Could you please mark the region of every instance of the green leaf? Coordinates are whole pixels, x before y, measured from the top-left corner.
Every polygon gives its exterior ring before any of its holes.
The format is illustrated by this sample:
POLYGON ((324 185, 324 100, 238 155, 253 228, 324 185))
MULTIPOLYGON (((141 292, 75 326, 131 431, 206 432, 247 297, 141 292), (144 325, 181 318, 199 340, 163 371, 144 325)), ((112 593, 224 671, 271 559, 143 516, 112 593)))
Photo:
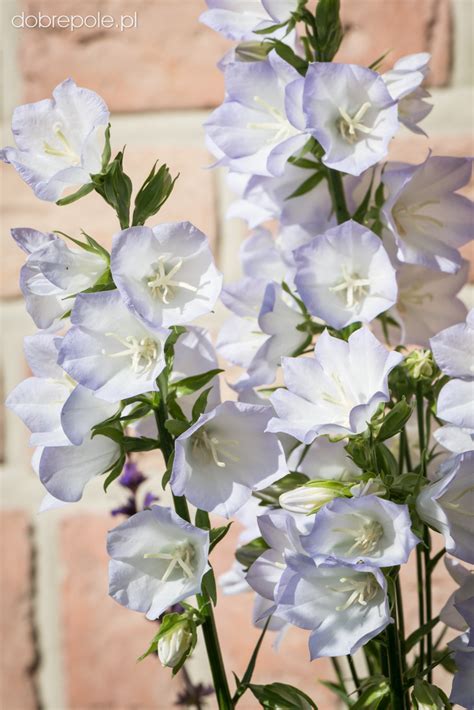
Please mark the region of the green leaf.
POLYGON ((123 169, 123 152, 121 150, 107 168, 105 172, 91 176, 95 190, 101 195, 106 202, 114 208, 120 223, 121 229, 129 228, 129 220, 130 204, 132 189, 132 184, 130 179, 123 169))
POLYGON ((200 393, 193 406, 192 411, 192 423, 196 422, 206 409, 209 395, 213 388, 211 387, 204 390, 200 393))
POLYGON ((211 529, 210 534, 210 546, 209 551, 211 552, 214 548, 226 535, 232 525, 232 521, 227 524, 227 525, 216 528, 211 529))
POLYGON ((211 526, 208 512, 198 509, 197 508, 195 518, 195 526, 201 529, 206 530, 210 530, 211 526))
POLYGON ((286 199, 287 200, 303 195, 309 192, 317 186, 324 178, 324 172, 319 171, 304 181, 293 193, 289 195, 286 199))
POLYGON ((92 430, 91 439, 99 435, 107 437, 120 444, 122 444, 124 439, 123 429, 119 426, 110 425, 106 423, 102 423, 93 427, 92 430))
POLYGON ((262 35, 271 34, 280 29, 286 26, 287 22, 286 21, 284 22, 268 26, 264 28, 256 30, 255 28, 253 31, 253 33, 258 35, 262 35))
POLYGON ((326 687, 342 699, 345 704, 349 707, 353 705, 353 701, 347 693, 337 684, 331 681, 319 680, 320 684, 326 687))
POLYGON ((189 428, 189 423, 186 421, 172 419, 165 422, 165 427, 170 434, 174 437, 179 437, 183 433, 189 428))
POLYGON ((339 49, 343 36, 343 31, 341 22, 339 17, 340 9, 340 0, 318 0, 315 17, 315 21, 317 34, 316 38, 317 60, 320 61, 330 62, 339 49))
POLYGON ((360 204, 352 216, 352 220, 364 225, 364 219, 365 219, 370 202, 374 180, 375 175, 375 171, 373 171, 369 186, 360 204))
POLYGON ((317 706, 311 699, 311 698, 302 691, 288 684, 275 682, 267 685, 258 685, 250 684, 249 688, 258 701, 260 702, 263 708, 274 710, 317 710, 317 706))
POLYGON ((404 644, 405 652, 406 654, 415 647, 423 637, 429 633, 439 622, 439 615, 429 621, 409 635, 404 644))
POLYGON ((137 660, 139 662, 141 661, 151 654, 156 653, 159 639, 168 632, 178 623, 182 622, 182 615, 174 612, 165 615, 160 625, 160 629, 153 638, 148 648, 137 660))
POLYGON ((172 384, 173 389, 175 390, 178 397, 179 397, 191 394, 199 390, 203 387, 215 377, 224 370, 217 368, 206 372, 179 380, 179 381, 172 384))
POLYGON ((308 66, 308 62, 299 57, 288 45, 278 40, 272 39, 276 53, 285 61, 292 66, 303 76, 306 74, 308 66))
POLYGON ((110 484, 117 478, 121 475, 126 459, 123 453, 111 469, 103 485, 104 491, 106 492, 110 484))
POLYGON ((171 477, 172 470, 174 458, 174 450, 168 461, 167 468, 163 476, 162 481, 162 488, 164 491, 171 477))
POLYGON ((215 607, 217 603, 217 591, 215 578, 214 574, 213 569, 209 569, 204 576, 202 580, 202 590, 205 594, 212 602, 215 607))
POLYGON ((145 437, 135 437, 125 436, 123 439, 123 444, 125 449, 128 453, 133 452, 141 452, 150 451, 154 450, 158 448, 158 442, 156 439, 145 437))
POLYGON ((412 415, 413 407, 408 404, 404 398, 392 408, 384 419, 376 437, 376 441, 380 442, 393 437, 401 431, 412 415))
POLYGON ((262 537, 259 537, 244 545, 238 548, 235 553, 236 559, 246 568, 250 567, 261 554, 270 548, 262 537))
POLYGON ((61 206, 65 206, 70 204, 80 199, 88 194, 94 190, 94 183, 87 183, 87 184, 82 186, 82 187, 72 194, 60 199, 56 201, 56 205, 61 206))
POLYGON ((365 689, 355 703, 351 706, 353 710, 376 710, 384 698, 390 694, 390 687, 387 679, 383 678, 382 680, 376 682, 376 684, 370 684, 370 686, 365 689))
POLYGON ((308 477, 304 474, 296 472, 292 472, 268 487, 259 491, 255 491, 253 494, 254 496, 267 504, 278 505, 278 501, 281 494, 293 489, 308 482, 308 477))
POLYGON ((380 55, 375 61, 370 64, 368 68, 374 71, 376 71, 387 56, 390 52, 392 50, 387 50, 384 54, 380 55))
POLYGON ((379 470, 388 476, 397 477, 398 475, 398 463, 391 451, 385 444, 375 444, 375 451, 377 463, 379 470))
POLYGON ((143 225, 149 217, 153 216, 158 212, 169 197, 172 191, 179 174, 173 180, 166 164, 162 165, 156 173, 156 162, 150 173, 141 187, 136 196, 132 220, 132 225, 143 225))
POLYGON ((452 706, 444 692, 439 688, 420 678, 416 678, 412 695, 413 707, 417 710, 445 710, 451 708, 452 706))

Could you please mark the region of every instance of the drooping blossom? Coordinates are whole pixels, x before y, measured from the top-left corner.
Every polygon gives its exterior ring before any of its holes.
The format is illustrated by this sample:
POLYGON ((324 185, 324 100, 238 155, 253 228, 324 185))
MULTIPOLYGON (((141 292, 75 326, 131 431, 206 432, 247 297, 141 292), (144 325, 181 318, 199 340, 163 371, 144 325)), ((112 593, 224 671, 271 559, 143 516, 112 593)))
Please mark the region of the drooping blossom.
POLYGON ((472 692, 472 680, 474 672, 474 640, 467 634, 463 634, 447 644, 450 650, 454 652, 454 661, 457 669, 454 675, 452 689, 449 698, 452 703, 456 703, 467 710, 474 710, 474 702, 472 692))
POLYGON ((398 101, 398 118, 408 129, 417 134, 427 135, 417 124, 429 114, 433 106, 425 101, 431 95, 421 86, 429 71, 430 53, 422 52, 401 57, 394 65, 392 69, 382 75, 384 81, 392 98, 398 101))
POLYGON ((94 391, 98 397, 113 402, 144 393, 157 388, 156 379, 165 366, 164 345, 170 330, 157 327, 148 327, 135 317, 126 306, 117 290, 78 295, 71 316, 72 327, 67 333, 62 341, 59 356, 59 363, 69 375, 82 385, 94 391))
POLYGON ((474 628, 474 572, 463 565, 456 559, 445 557, 444 560, 446 568, 453 579, 459 586, 450 596, 448 600, 440 612, 440 621, 451 628, 461 631, 465 631, 470 628, 474 628))
POLYGON ((210 150, 232 170, 260 175, 278 175, 282 173, 287 159, 305 145, 308 136, 304 133, 304 122, 300 97, 303 79, 296 70, 272 52, 266 60, 257 62, 237 62, 227 65, 224 70, 226 93, 224 103, 212 112, 205 125, 210 150))
POLYGON ((341 656, 354 653, 368 641, 378 635, 391 621, 385 578, 379 569, 363 564, 352 565, 344 564, 330 558, 316 562, 307 556, 286 554, 287 567, 282 576, 276 601, 276 609, 279 616, 294 625, 310 631, 309 644, 311 660, 326 656, 341 656))
POLYGON ((470 563, 474 563, 474 552, 472 544, 473 526, 472 512, 474 508, 474 487, 472 481, 472 476, 474 461, 474 450, 448 458, 441 466, 436 480, 423 488, 417 498, 417 509, 421 518, 444 536, 446 550, 453 556, 470 563))
POLYGON ((472 238, 473 205, 467 198, 457 193, 459 189, 469 183, 472 170, 472 161, 468 158, 461 158, 430 155, 421 165, 395 163, 386 167, 382 180, 388 192, 387 198, 382 209, 382 214, 388 228, 392 234, 398 248, 397 256, 400 261, 456 274, 464 262, 458 249, 472 238))
POLYGON ((395 304, 397 296, 397 287, 395 271, 381 241, 373 232, 359 224, 350 220, 315 237, 306 245, 299 248, 295 253, 297 269, 295 284, 298 292, 310 313, 322 319, 338 330, 357 321, 368 323, 381 313, 395 304))
POLYGON ((389 400, 388 383, 388 374, 404 358, 399 353, 387 351, 367 328, 361 328, 352 334, 347 342, 333 337, 325 330, 316 343, 314 358, 283 358, 282 363, 284 380, 287 389, 279 388, 270 398, 277 415, 269 422, 268 431, 287 433, 308 445, 320 434, 345 435, 363 432, 380 403, 389 400))
POLYGON ((174 495, 184 495, 195 507, 229 517, 250 498, 252 490, 264 488, 285 475, 287 470, 283 449, 277 437, 264 431, 272 412, 267 407, 228 401, 200 417, 197 422, 176 439, 175 455, 170 483, 174 495))
POLYGON ((129 309, 152 328, 186 324, 212 310, 221 290, 222 276, 216 269, 206 236, 189 222, 161 223, 153 228, 144 226, 127 228, 114 237, 111 255, 111 267, 113 278, 122 297, 129 309))
POLYGON ((111 559, 109 566, 109 593, 118 603, 133 610, 145 613, 149 620, 157 619, 170 606, 200 592, 202 577, 209 568, 207 560, 209 545, 209 533, 186 522, 170 509, 156 505, 149 509, 138 513, 108 533, 107 549, 111 559))
POLYGON ((459 322, 439 332, 430 339, 430 345, 435 361, 443 373, 451 377, 467 380, 474 379, 474 366, 472 363, 472 348, 474 340, 474 308, 466 316, 465 322, 459 322))
POLYGON ((5 147, 0 152, 0 159, 14 167, 25 182, 31 187, 38 198, 49 201, 57 201, 66 188, 90 183, 90 174, 100 173, 101 159, 105 142, 105 129, 109 120, 109 111, 101 97, 91 90, 78 87, 72 79, 66 79, 53 90, 52 98, 20 106, 13 111, 12 130, 17 147, 5 147))
POLYGON ((17 228, 12 230, 12 236, 20 247, 29 255, 20 272, 20 287, 24 296, 27 310, 37 326, 44 329, 56 324, 60 318, 72 308, 74 301, 72 296, 93 286, 107 268, 107 264, 103 256, 75 247, 71 247, 53 234, 45 234, 29 228, 17 228))
POLYGON ((202 13, 199 19, 204 24, 228 38, 234 40, 248 40, 257 38, 253 31, 280 24, 290 19, 291 13, 297 9, 298 0, 243 0, 206 0, 208 9, 202 13))
POLYGON ((302 541, 303 547, 310 556, 315 557, 326 554, 342 562, 353 563, 363 562, 378 567, 389 567, 406 563, 411 552, 420 541, 411 531, 411 518, 406 505, 399 505, 374 495, 367 495, 354 498, 337 498, 326 505, 316 514, 312 530, 302 541))
POLYGON ((306 451, 302 447, 295 452, 298 456, 298 460, 296 463, 296 470, 308 476, 309 479, 328 480, 333 480, 347 482, 356 481, 362 473, 360 469, 349 456, 346 451, 347 439, 332 441, 327 437, 322 436, 315 439, 311 445, 306 451))
POLYGON ((369 69, 351 64, 317 62, 310 64, 304 80, 303 105, 307 131, 317 139, 325 151, 322 161, 327 167, 357 176, 386 156, 389 143, 398 129, 397 106, 380 75, 369 69))

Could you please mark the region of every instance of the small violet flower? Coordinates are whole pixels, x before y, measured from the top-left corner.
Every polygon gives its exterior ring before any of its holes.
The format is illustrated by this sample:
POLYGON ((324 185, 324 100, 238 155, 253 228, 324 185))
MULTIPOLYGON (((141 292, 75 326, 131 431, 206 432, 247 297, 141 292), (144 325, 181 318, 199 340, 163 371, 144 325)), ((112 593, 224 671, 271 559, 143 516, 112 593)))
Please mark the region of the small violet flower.
POLYGON ((119 603, 133 610, 145 613, 149 620, 157 619, 170 606, 200 592, 202 577, 209 568, 207 561, 209 545, 209 533, 186 522, 168 508, 153 506, 152 508, 138 513, 108 533, 107 549, 111 559, 109 566, 109 593, 119 603))

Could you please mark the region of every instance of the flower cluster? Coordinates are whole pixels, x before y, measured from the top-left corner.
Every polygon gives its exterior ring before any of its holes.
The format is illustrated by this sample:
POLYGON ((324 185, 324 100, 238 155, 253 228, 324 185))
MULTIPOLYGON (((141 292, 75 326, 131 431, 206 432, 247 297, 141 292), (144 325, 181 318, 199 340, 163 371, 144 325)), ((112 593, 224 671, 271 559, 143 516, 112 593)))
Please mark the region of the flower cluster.
MULTIPOLYGON (((27 255, 19 280, 28 311, 39 331, 25 340, 25 353, 33 375, 15 388, 6 401, 31 431, 34 467, 47 493, 42 509, 79 500, 90 480, 105 474, 105 490, 116 481, 131 492, 125 504, 112 512, 128 518, 108 533, 110 595, 119 603, 161 623, 148 651, 176 673, 192 653, 202 626, 220 710, 230 710, 248 690, 266 707, 317 707, 302 691, 287 684, 253 685, 251 679, 261 641, 231 695, 213 617, 217 586, 209 556, 229 530, 230 522, 219 525, 209 515, 237 518, 244 525, 233 566, 220 580, 224 593, 255 592, 253 624, 278 632, 277 646, 290 625, 309 631, 309 657, 334 657, 337 696, 352 706, 351 690, 338 658, 346 656, 362 708, 374 699, 394 708, 450 706, 444 692, 434 684, 433 671, 444 661, 458 666, 450 699, 472 709, 468 686, 474 654, 472 573, 460 561, 474 565, 472 538, 474 423, 471 401, 474 376, 470 358, 474 319, 458 295, 467 278, 468 265, 458 250, 471 238, 472 204, 458 192, 470 181, 471 160, 430 154, 420 166, 386 161, 390 142, 399 129, 425 135, 419 124, 431 108, 424 85, 430 58, 426 53, 406 56, 381 73, 382 58, 368 67, 332 62, 342 39, 338 0, 320 0, 313 14, 302 0, 210 0, 202 22, 239 43, 221 61, 226 87, 225 99, 205 123, 208 144, 219 165, 225 166, 236 198, 228 214, 245 220, 251 232, 241 247, 242 279, 223 286, 205 235, 189 222, 147 224, 170 195, 174 183, 166 166, 154 167, 134 197, 121 152, 111 159, 109 113, 101 98, 68 80, 54 90, 53 99, 17 108, 12 123, 17 145, 0 153, 41 198, 65 205, 95 191, 114 209, 120 225, 109 252, 85 231, 80 238, 16 227, 11 235, 27 255), (442 652, 433 636, 432 572, 446 550, 446 566, 459 586, 440 614, 441 621, 463 633, 442 652), (241 372, 230 384, 235 397, 221 401, 218 360, 210 334, 196 322, 214 309, 219 297, 230 314, 217 335, 216 352, 241 372), (405 638, 400 570, 413 552, 417 560, 420 617, 415 635, 405 638), (162 452, 162 486, 174 508, 159 504, 152 493, 141 496, 140 456, 153 449, 162 452), (351 655, 363 648, 369 677, 360 682, 351 655), (432 553, 432 535, 443 536, 445 551, 432 553)), ((208 694, 204 686, 189 687, 187 696, 208 694)))

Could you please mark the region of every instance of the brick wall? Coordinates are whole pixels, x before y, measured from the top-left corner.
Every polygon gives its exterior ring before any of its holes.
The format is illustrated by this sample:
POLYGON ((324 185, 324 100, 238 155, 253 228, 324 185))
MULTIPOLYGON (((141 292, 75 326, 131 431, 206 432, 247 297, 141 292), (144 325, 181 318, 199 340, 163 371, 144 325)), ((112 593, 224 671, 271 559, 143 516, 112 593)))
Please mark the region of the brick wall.
MULTIPOLYGON (((201 126, 208 108, 220 102, 223 86, 215 64, 228 44, 196 21, 205 4, 199 0, 85 0, 79 4, 68 0, 3 0, 4 20, 3 49, 9 72, 4 72, 3 105, 7 117, 16 101, 41 99, 68 74, 102 94, 114 112, 113 137, 116 148, 127 143, 127 167, 134 181, 143 179, 155 157, 168 162, 173 173, 181 172, 173 197, 160 216, 164 219, 189 219, 210 236, 218 259, 228 279, 236 276, 236 250, 244 232, 241 222, 222 222, 228 197, 222 175, 205 169, 211 159, 205 151, 201 126), (10 20, 16 13, 93 14, 100 9, 104 15, 138 14, 138 29, 124 31, 84 31, 12 30, 10 20)), ((82 504, 40 515, 36 513, 41 497, 40 487, 30 467, 26 428, 7 412, 0 432, 1 490, 0 706, 9 710, 70 710, 153 708, 170 709, 180 678, 172 682, 152 658, 137 666, 134 661, 154 633, 154 626, 135 613, 124 610, 107 597, 107 576, 104 534, 114 524, 107 512, 121 496, 115 489, 105 498, 98 483, 90 487, 82 504)), ((403 133, 393 142, 392 157, 420 161, 431 144, 435 152, 458 155, 472 154, 472 101, 468 34, 472 7, 470 0, 343 0, 344 22, 348 33, 339 59, 367 63, 392 47, 391 59, 408 52, 431 51, 433 55, 432 83, 436 107, 424 124, 431 141, 403 133)), ((23 255, 12 245, 7 232, 11 226, 28 226, 77 233, 81 227, 107 244, 116 227, 107 210, 95 196, 63 209, 37 201, 13 171, 2 166, 1 309, 3 343, 0 388, 5 394, 27 374, 21 354, 21 340, 34 329, 19 299, 18 274, 23 255)), ((294 630, 278 656, 266 642, 257 681, 284 680, 303 685, 327 710, 337 706, 321 685, 315 690, 315 678, 331 675, 327 663, 306 664, 306 636, 294 630)), ((218 623, 223 630, 224 648, 232 669, 241 674, 257 633, 248 624, 251 597, 222 600, 218 607, 218 623)), ((216 568, 224 571, 237 530, 217 551, 216 568)), ((205 659, 200 651, 193 665, 196 677, 206 677, 205 659)), ((438 607, 448 594, 448 583, 441 577, 436 588, 438 607)), ((159 472, 159 461, 148 461, 150 472, 159 472)), ((242 710, 256 706, 244 698, 242 710)), ((219 311, 211 325, 215 328, 222 315, 219 311)), ((9 140, 7 121, 4 127, 5 145, 9 140)), ((406 585, 414 583, 408 570, 406 585)))

